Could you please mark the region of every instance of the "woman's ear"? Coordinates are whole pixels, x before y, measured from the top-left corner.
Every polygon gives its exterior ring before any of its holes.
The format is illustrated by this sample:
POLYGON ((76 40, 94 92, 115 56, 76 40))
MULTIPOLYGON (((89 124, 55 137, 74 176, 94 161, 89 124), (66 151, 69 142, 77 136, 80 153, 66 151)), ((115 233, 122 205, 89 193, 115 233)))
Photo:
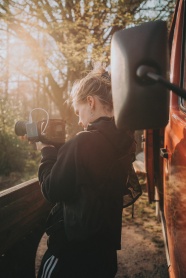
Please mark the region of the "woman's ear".
POLYGON ((92 96, 87 96, 87 102, 91 109, 93 109, 95 106, 95 98, 92 96))

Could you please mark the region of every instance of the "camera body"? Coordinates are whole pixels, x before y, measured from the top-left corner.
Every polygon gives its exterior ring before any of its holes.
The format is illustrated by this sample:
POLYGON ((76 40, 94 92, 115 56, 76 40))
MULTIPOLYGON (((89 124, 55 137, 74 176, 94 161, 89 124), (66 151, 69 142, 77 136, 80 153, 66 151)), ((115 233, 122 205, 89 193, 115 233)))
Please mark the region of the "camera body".
POLYGON ((48 120, 44 120, 36 122, 18 121, 15 125, 15 132, 17 136, 24 136, 26 135, 28 140, 32 142, 39 142, 39 141, 46 144, 50 144, 55 146, 59 146, 65 143, 65 123, 63 120, 59 119, 50 119, 48 120))

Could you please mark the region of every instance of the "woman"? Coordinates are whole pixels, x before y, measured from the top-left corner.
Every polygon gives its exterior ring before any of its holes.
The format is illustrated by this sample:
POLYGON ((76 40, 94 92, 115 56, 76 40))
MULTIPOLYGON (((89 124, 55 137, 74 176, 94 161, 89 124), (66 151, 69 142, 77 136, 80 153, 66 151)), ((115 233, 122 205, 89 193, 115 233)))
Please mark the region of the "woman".
POLYGON ((47 232, 49 236, 48 249, 42 261, 38 277, 91 278, 114 278, 117 271, 117 250, 120 249, 122 214, 122 199, 124 187, 127 180, 128 170, 132 162, 134 150, 134 139, 130 132, 126 130, 117 130, 114 123, 110 76, 104 69, 100 68, 92 71, 85 77, 75 83, 72 89, 72 103, 75 112, 79 119, 79 124, 85 129, 73 138, 64 144, 58 151, 52 146, 44 146, 41 151, 42 155, 41 163, 39 169, 39 179, 44 197, 51 203, 56 204, 49 218, 48 222, 47 232), (88 207, 84 209, 88 214, 87 227, 82 222, 80 229, 78 221, 74 221, 74 214, 79 210, 78 205, 80 206, 86 202, 88 207), (94 228, 94 222, 92 225, 92 220, 100 224, 99 228, 94 228), (94 211, 93 216, 88 210, 94 211))

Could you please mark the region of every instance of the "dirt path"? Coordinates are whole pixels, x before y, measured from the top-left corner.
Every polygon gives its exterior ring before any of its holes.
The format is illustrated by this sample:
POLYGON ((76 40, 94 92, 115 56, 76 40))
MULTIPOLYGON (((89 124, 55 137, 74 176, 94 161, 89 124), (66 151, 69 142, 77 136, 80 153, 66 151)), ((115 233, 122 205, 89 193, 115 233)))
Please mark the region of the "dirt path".
MULTIPOLYGON (((135 204, 134 209, 134 218, 132 218, 132 207, 126 208, 123 212, 122 242, 122 250, 118 252, 118 272, 115 278, 168 278, 168 274, 162 232, 161 227, 161 223, 158 222, 155 215, 155 208, 154 204, 150 205, 148 204, 148 200, 147 193, 143 192, 143 194, 135 204)), ((40 262, 41 258, 46 248, 46 235, 42 239, 37 255, 37 269, 40 262)), ((145 191, 145 186, 143 190, 145 191)))
POLYGON ((115 278, 159 278, 169 278, 165 253, 164 244, 161 227, 161 223, 158 222, 155 215, 155 208, 154 204, 150 205, 148 202, 147 192, 143 192, 143 194, 140 198, 135 204, 134 209, 134 218, 132 218, 131 213, 131 207, 124 210, 123 213, 122 241, 122 250, 118 252, 118 272, 115 278))

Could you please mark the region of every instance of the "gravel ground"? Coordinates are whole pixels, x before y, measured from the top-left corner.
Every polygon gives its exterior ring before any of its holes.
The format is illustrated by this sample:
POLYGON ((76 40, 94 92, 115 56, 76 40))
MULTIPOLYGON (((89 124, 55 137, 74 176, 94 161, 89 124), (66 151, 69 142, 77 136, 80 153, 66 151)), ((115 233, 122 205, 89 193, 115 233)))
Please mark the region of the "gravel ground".
POLYGON ((123 213, 122 241, 122 250, 118 251, 118 272, 115 278, 169 278, 168 270, 165 253, 163 237, 161 227, 161 223, 158 222, 155 215, 155 208, 154 204, 149 205, 148 200, 147 192, 143 192, 143 195, 136 202, 134 206, 134 218, 132 218, 131 207, 124 210, 123 213))

